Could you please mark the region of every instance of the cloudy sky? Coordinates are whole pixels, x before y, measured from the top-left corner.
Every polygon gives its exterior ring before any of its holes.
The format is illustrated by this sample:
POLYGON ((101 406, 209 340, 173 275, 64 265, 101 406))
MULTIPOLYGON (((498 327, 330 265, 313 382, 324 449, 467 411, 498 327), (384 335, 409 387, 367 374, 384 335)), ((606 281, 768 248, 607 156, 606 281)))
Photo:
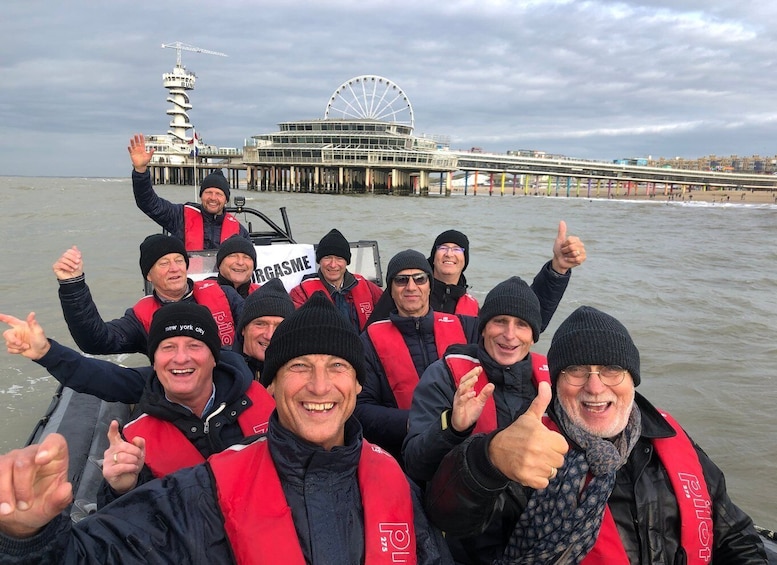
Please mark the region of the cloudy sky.
POLYGON ((183 51, 183 64, 198 75, 190 118, 206 143, 237 148, 249 136, 277 130, 278 121, 322 118, 328 101, 338 87, 352 77, 374 75, 390 78, 408 96, 414 111, 416 133, 450 136, 452 148, 502 152, 512 149, 536 149, 572 157, 608 160, 625 157, 777 154, 777 4, 771 0, 631 0, 622 2, 558 0, 327 0, 322 2, 238 0, 171 2, 4 0, 0 29, 0 175, 91 176, 126 176, 130 169, 126 146, 132 133, 166 133, 169 117, 162 74, 173 69, 177 52, 160 46, 178 41, 227 54, 228 58, 183 51))

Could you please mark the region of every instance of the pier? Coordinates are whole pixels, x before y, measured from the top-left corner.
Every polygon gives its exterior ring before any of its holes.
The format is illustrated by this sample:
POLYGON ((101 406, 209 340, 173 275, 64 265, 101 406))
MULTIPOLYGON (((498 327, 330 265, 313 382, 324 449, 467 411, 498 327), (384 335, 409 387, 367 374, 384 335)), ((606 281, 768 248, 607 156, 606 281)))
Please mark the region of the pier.
POLYGON ((651 197, 695 190, 777 191, 777 175, 743 171, 692 170, 639 163, 585 160, 520 151, 501 154, 483 152, 475 148, 468 151, 452 150, 446 136, 414 136, 414 115, 409 99, 396 84, 385 78, 370 75, 355 77, 344 83, 331 96, 322 119, 280 122, 277 132, 254 135, 240 148, 221 148, 203 144, 195 132, 189 139, 185 133, 194 127, 189 123, 187 112, 191 107, 186 91, 194 88, 194 76, 180 66, 180 59, 174 73, 165 75, 164 86, 172 93, 168 100, 175 104, 167 113, 174 117, 167 135, 147 135, 147 148, 155 148, 154 158, 149 166, 154 184, 199 184, 206 175, 217 169, 223 169, 232 187, 258 191, 310 192, 340 194, 357 193, 407 195, 449 195, 458 187, 466 194, 474 194, 485 185, 490 193, 577 195, 596 196, 644 195, 651 197))

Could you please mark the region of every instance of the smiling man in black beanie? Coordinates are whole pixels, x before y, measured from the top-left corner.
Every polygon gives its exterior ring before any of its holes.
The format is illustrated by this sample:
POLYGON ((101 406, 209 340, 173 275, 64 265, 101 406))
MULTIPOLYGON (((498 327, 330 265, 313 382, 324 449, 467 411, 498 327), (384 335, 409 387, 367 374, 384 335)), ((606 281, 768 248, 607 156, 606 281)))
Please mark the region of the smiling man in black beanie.
POLYGON ((324 291, 344 317, 360 332, 364 327, 383 291, 377 285, 358 274, 351 273, 347 268, 351 261, 351 251, 349 243, 339 230, 331 229, 318 243, 315 254, 319 268, 317 273, 306 276, 301 283, 289 292, 295 306, 299 307, 317 291, 324 291))
POLYGON ((0 552, 4 557, 31 562, 72 562, 107 563, 116 555, 138 562, 221 563, 300 563, 453 565, 442 534, 428 524, 418 492, 389 453, 363 440, 359 421, 353 416, 356 394, 360 388, 362 353, 358 335, 321 291, 316 293, 280 325, 267 351, 266 379, 277 403, 266 436, 259 441, 211 456, 207 462, 141 486, 75 525, 63 511, 71 501, 66 488, 68 459, 66 442, 60 434, 50 434, 41 444, 0 457, 0 470, 9 480, 0 482, 0 497, 6 509, 0 519, 0 552), (30 512, 17 511, 14 488, 29 492, 30 512), (10 473, 14 466, 26 469, 24 473, 10 473), (42 481, 50 488, 34 489, 42 481))
POLYGON ((148 166, 155 150, 146 151, 144 134, 137 134, 130 139, 128 149, 133 166, 132 178, 134 195, 137 207, 169 233, 183 241, 187 250, 217 249, 226 239, 235 234, 250 240, 248 232, 233 215, 224 211, 230 197, 230 187, 229 182, 220 169, 215 171, 204 177, 200 187, 200 203, 175 204, 158 196, 154 190, 148 166))
POLYGON ((233 285, 240 296, 244 298, 259 288, 259 284, 250 282, 255 269, 257 257, 256 250, 252 242, 238 235, 233 235, 222 243, 216 255, 216 267, 219 275, 210 278, 223 285, 233 285))
POLYGON ((625 327, 616 318, 589 306, 581 306, 559 325, 546 356, 555 394, 552 401, 546 384, 528 410, 513 422, 500 420, 490 433, 475 434, 458 445, 444 459, 427 488, 427 507, 431 520, 446 532, 457 562, 476 565, 498 563, 656 563, 766 564, 763 548, 750 518, 729 499, 723 474, 667 412, 657 409, 635 390, 641 379, 639 352, 625 327), (551 420, 541 418, 546 410, 551 420))
MULTIPOLYGON (((468 291, 468 284, 464 272, 470 263, 470 240, 464 233, 451 228, 439 234, 434 241, 428 260, 433 269, 434 281, 430 297, 431 308, 436 311, 476 316, 478 312, 478 302, 468 291)), ((541 330, 547 327, 563 296, 570 280, 572 268, 583 263, 586 257, 585 248, 582 241, 577 236, 567 236, 565 223, 560 221, 559 230, 553 248, 553 257, 540 269, 530 285, 540 302, 542 321, 541 330)))
POLYGON ((242 314, 236 329, 236 340, 232 350, 241 352, 254 373, 256 378, 260 379, 263 373, 266 351, 276 330, 283 320, 294 312, 295 308, 281 280, 276 278, 271 279, 257 290, 251 293, 245 301, 242 314))

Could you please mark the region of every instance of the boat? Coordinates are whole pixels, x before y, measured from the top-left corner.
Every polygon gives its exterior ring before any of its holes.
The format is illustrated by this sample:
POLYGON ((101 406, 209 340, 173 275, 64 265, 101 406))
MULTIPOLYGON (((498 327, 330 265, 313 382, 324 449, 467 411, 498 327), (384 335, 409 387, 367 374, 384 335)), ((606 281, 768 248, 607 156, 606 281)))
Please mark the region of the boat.
MULTIPOLYGON (((252 277, 252 281, 261 285, 271 278, 280 278, 288 292, 298 285, 305 276, 316 273, 315 244, 299 243, 293 237, 285 206, 279 209, 282 225, 278 224, 261 211, 245 206, 245 197, 237 196, 233 198, 234 206, 227 206, 224 210, 236 216, 247 229, 256 251, 257 259, 252 277)), ((349 241, 352 257, 348 268, 352 272, 357 273, 381 287, 383 286, 383 277, 377 240, 349 241)), ((190 263, 187 271, 189 278, 196 281, 214 277, 218 274, 215 266, 217 249, 188 252, 190 263)), ((145 293, 150 294, 152 290, 150 283, 145 280, 145 293)))
MULTIPOLYGON (((73 487, 74 500, 69 510, 72 522, 78 522, 97 510, 97 495, 102 479, 103 454, 108 447, 107 431, 113 419, 126 423, 130 420, 131 406, 120 403, 103 401, 93 396, 77 392, 60 385, 41 419, 34 427, 25 445, 37 444, 49 433, 60 433, 67 439, 70 456, 68 478, 73 487)), ((260 284, 277 274, 289 291, 306 275, 315 272, 315 245, 297 243, 293 238, 285 208, 280 208, 283 228, 257 209, 245 208, 245 198, 235 197, 235 206, 225 208, 228 212, 242 216, 241 221, 247 227, 258 255, 253 280, 260 284), (261 221, 262 229, 254 230, 253 221, 261 221)), ((349 268, 383 287, 383 278, 377 242, 373 240, 350 242, 352 260, 349 268)), ((189 276, 196 281, 215 276, 216 250, 190 252, 189 276)), ((777 565, 777 533, 773 530, 755 526, 766 548, 769 565, 777 565)))

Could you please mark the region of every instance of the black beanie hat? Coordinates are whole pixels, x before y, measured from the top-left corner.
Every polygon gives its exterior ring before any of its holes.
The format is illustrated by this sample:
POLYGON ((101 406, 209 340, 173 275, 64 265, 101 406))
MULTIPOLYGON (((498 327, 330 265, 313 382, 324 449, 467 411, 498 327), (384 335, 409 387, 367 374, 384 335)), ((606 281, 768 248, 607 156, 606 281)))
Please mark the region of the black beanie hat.
POLYGON ((497 285, 489 291, 478 313, 478 332, 481 333, 489 320, 497 316, 504 315, 514 316, 523 320, 531 326, 533 339, 535 343, 539 340, 542 320, 539 300, 528 284, 519 277, 513 276, 497 285))
POLYGON ((469 241, 467 236, 462 232, 455 230, 447 230, 438 235, 434 242, 428 261, 430 265, 434 266, 434 257, 438 246, 447 243, 454 243, 464 249, 464 270, 466 270, 469 260, 469 241))
POLYGON ((273 278, 248 295, 244 302, 243 310, 235 333, 240 334, 245 327, 252 321, 263 316, 275 316, 286 318, 294 312, 295 308, 293 303, 281 280, 277 278, 273 278))
POLYGON ((208 175, 202 180, 199 195, 201 196, 204 191, 209 188, 216 188, 221 190, 225 195, 228 202, 230 198, 230 186, 228 181, 225 177, 222 170, 219 169, 208 175))
POLYGON ((253 244, 246 238, 238 234, 234 234, 223 242, 221 244, 216 256, 216 269, 218 269, 223 259, 229 255, 235 253, 242 253, 248 255, 252 259, 255 269, 257 260, 256 251, 253 244))
POLYGON ((362 343, 356 330, 325 295, 322 291, 317 291, 298 309, 285 318, 275 331, 265 352, 265 361, 261 376, 263 385, 268 386, 274 379, 279 369, 290 360, 303 355, 318 354, 334 355, 348 361, 356 371, 356 377, 360 385, 364 380, 364 352, 362 343))
POLYGON ((340 257, 346 260, 349 265, 351 261, 351 252, 349 243, 339 230, 333 228, 319 241, 315 254, 316 262, 319 263, 323 257, 331 255, 340 257))
POLYGON ((185 336, 194 338, 206 344, 211 351, 214 358, 218 363, 221 346, 221 339, 219 335, 217 325, 210 310, 204 306, 190 301, 180 301, 163 305, 153 315, 148 334, 148 355, 153 364, 155 352, 162 341, 170 337, 185 336))
POLYGON ((555 384, 561 371, 570 365, 619 365, 628 370, 636 387, 640 382, 640 358, 639 353, 626 328, 615 318, 592 307, 582 305, 572 313, 558 328, 553 337, 547 356, 549 370, 552 381, 555 384))
POLYGON ((175 237, 162 234, 154 234, 147 237, 140 245, 140 257, 139 264, 144 280, 156 262, 162 257, 168 254, 173 253, 181 254, 184 258, 188 270, 189 262, 189 258, 186 250, 183 241, 175 237))
POLYGON ((407 249, 398 253, 392 257, 387 266, 387 286, 389 286, 398 273, 406 269, 418 269, 427 273, 431 280, 432 272, 430 265, 420 252, 411 249, 407 249))

